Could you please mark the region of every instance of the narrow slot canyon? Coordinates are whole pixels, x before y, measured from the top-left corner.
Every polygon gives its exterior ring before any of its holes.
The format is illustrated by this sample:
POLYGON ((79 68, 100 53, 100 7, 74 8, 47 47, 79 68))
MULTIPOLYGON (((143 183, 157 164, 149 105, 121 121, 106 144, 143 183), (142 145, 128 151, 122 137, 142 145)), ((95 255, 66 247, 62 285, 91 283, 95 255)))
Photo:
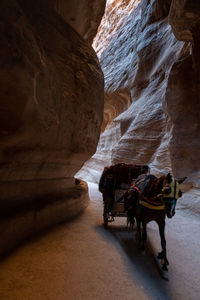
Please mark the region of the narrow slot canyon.
MULTIPOLYGON (((133 300, 138 299, 195 300, 199 298, 200 288, 199 232, 200 224, 200 23, 200 5, 199 1, 159 0, 54 0, 48 1, 2 0, 0 4, 0 58, 1 62, 0 75, 0 140, 0 234, 0 300, 93 300, 133 300), (169 281, 163 280, 148 251, 142 254, 136 240, 136 227, 131 231, 127 229, 126 218, 116 217, 106 230, 103 225, 103 197, 97 188, 104 168, 119 163, 149 166, 151 174, 158 177, 170 172, 177 179, 186 178, 180 186, 183 193, 177 202, 176 213, 172 219, 166 219, 166 235, 169 264, 169 281)), ((157 224, 151 222, 148 226, 148 245, 155 254, 160 248, 160 238, 157 224)))

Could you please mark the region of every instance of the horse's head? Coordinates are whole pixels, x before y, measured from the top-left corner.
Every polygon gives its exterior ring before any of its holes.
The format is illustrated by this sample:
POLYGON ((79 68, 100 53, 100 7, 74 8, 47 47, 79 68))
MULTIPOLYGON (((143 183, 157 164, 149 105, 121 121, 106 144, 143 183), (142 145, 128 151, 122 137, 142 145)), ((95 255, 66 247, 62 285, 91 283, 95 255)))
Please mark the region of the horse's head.
POLYGON ((178 198, 182 195, 182 193, 180 189, 178 181, 169 173, 168 172, 167 176, 163 176, 163 185, 162 192, 165 205, 166 213, 166 214, 168 218, 172 218, 175 214, 175 209, 178 198))

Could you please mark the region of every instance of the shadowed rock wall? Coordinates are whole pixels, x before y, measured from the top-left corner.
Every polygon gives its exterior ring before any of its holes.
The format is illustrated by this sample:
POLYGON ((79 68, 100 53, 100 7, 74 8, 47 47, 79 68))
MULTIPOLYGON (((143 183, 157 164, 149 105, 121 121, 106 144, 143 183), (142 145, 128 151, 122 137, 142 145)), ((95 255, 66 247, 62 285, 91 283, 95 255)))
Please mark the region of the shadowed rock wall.
POLYGON ((71 1, 65 0, 54 0, 54 6, 57 12, 82 36, 86 40, 91 44, 93 39, 96 34, 99 25, 103 16, 105 8, 106 0, 75 0, 71 1))
POLYGON ((184 173, 189 175, 193 186, 200 188, 200 154, 199 150, 200 142, 200 16, 200 5, 199 1, 193 1, 187 0, 183 2, 173 0, 172 3, 169 16, 169 22, 176 37, 181 40, 186 41, 191 41, 191 48, 186 57, 182 57, 174 64, 170 74, 166 97, 167 110, 172 120, 174 128, 173 133, 174 133, 169 146, 173 168, 177 171, 178 175, 184 173))
POLYGON ((200 186, 200 180, 199 168, 200 164, 199 150, 200 145, 199 84, 199 72, 200 68, 199 59, 199 12, 200 4, 195 1, 175 1, 148 0, 138 1, 134 0, 122 1, 109 1, 101 24, 94 42, 94 46, 98 54, 105 78, 105 88, 106 98, 113 99, 105 104, 105 117, 107 126, 100 139, 96 154, 85 165, 77 175, 97 182, 105 165, 120 162, 144 164, 150 164, 152 174, 160 174, 172 171, 176 177, 187 176, 188 186, 200 186), (129 107, 124 106, 117 118, 113 112, 118 110, 118 98, 123 91, 130 96, 129 107))
MULTIPOLYGON (((76 188, 73 176, 80 169, 83 164, 95 151, 101 129, 104 97, 103 88, 103 75, 98 60, 94 51, 84 39, 53 10, 53 2, 39 1, 10 0, 6 1, 2 0, 0 4, 0 37, 1 41, 0 54, 0 100, 0 201, 1 219, 4 223, 6 217, 12 217, 25 211, 30 212, 41 204, 45 207, 58 200, 69 199, 69 190, 76 188)), ((52 209, 52 224, 55 217, 56 212, 52 209)), ((47 224, 51 224, 51 216, 49 216, 47 224)), ((66 219, 68 215, 66 208, 65 213, 66 219)), ((87 195, 84 202, 88 203, 87 195)), ((81 203, 80 207, 86 207, 81 203)), ((60 221, 64 220, 62 215, 60 221)))

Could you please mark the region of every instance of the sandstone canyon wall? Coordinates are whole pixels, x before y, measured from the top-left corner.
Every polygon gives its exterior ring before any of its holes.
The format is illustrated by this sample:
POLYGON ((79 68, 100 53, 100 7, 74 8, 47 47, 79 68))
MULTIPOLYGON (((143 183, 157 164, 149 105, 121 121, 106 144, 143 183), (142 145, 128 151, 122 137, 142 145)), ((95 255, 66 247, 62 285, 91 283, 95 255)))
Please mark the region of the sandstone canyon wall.
MULTIPOLYGON (((0 56, 1 65, 0 72, 0 97, 1 101, 0 118, 1 129, 0 156, 0 231, 1 235, 0 254, 12 247, 12 245, 31 234, 48 226, 71 217, 81 212, 88 203, 87 186, 83 183, 74 180, 74 175, 88 158, 94 154, 99 137, 103 114, 104 92, 103 88, 104 84, 103 75, 93 48, 62 18, 63 13, 67 19, 67 11, 60 9, 59 15, 54 8, 58 6, 55 1, 48 1, 2 0, 0 4, 0 37, 1 41, 0 56)), ((92 23, 93 14, 88 14, 87 22, 92 23)), ((78 5, 83 5, 81 1, 77 2, 73 9, 78 10, 78 5)), ((95 19, 92 30, 98 26, 98 20, 95 19)), ((86 34, 89 27, 88 23, 83 34, 86 34)), ((85 12, 88 4, 85 0, 85 12)), ((91 41, 92 35, 91 31, 89 35, 91 41)))
POLYGON ((101 21, 105 8, 105 4, 106 0, 75 0, 71 1, 65 0, 54 0, 54 7, 57 12, 86 40, 91 44, 95 35, 96 35, 97 29, 101 21))
MULTIPOLYGON (((82 182, 74 180, 74 176, 84 163, 95 151, 101 128, 102 132, 95 155, 86 163, 76 176, 89 181, 97 182, 105 165, 121 162, 144 164, 150 164, 152 173, 159 174, 172 171, 176 177, 188 176, 185 187, 190 189, 188 194, 198 202, 200 179, 200 106, 200 55, 199 16, 200 6, 198 1, 158 0, 108 0, 104 16, 94 41, 93 46, 98 55, 101 66, 93 50, 90 46, 105 8, 105 0, 98 1, 80 0, 71 1, 63 0, 37 0, 33 1, 19 0, 2 0, 0 4, 1 60, 0 78, 1 82, 0 92, 1 96, 0 191, 1 218, 0 222, 1 244, 1 254, 22 239, 42 229, 80 213, 88 203, 87 186, 82 182), (105 76, 105 96, 103 92, 103 77, 101 67, 105 76), (103 124, 102 118, 104 95, 105 97, 103 124)), ((188 205, 187 197, 181 201, 188 205)))
POLYGON ((94 48, 97 52, 105 78, 105 89, 104 130, 101 135, 96 154, 87 162, 77 176, 87 178, 88 181, 98 181, 104 166, 120 162, 143 164, 149 164, 152 173, 158 175, 170 171, 177 177, 187 176, 185 190, 192 187, 199 196, 200 178, 200 103, 199 76, 200 68, 199 59, 200 55, 199 26, 199 15, 200 3, 196 1, 169 1, 155 0, 148 1, 126 0, 117 1, 109 0, 107 4, 105 14, 93 44, 94 48))

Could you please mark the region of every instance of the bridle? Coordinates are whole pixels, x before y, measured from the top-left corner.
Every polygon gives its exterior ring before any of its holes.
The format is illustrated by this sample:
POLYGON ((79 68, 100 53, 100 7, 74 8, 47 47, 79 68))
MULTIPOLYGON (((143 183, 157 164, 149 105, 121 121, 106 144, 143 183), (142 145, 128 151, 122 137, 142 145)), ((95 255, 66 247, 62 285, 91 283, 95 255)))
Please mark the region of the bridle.
POLYGON ((164 196, 167 194, 163 193, 163 197, 165 205, 165 207, 168 203, 170 206, 170 207, 169 211, 166 212, 168 217, 172 218, 171 217, 175 214, 175 209, 177 202, 176 195, 177 189, 176 191, 177 182, 173 177, 173 180, 171 182, 164 185, 164 189, 169 188, 171 189, 173 183, 174 191, 172 197, 168 198, 164 196))

